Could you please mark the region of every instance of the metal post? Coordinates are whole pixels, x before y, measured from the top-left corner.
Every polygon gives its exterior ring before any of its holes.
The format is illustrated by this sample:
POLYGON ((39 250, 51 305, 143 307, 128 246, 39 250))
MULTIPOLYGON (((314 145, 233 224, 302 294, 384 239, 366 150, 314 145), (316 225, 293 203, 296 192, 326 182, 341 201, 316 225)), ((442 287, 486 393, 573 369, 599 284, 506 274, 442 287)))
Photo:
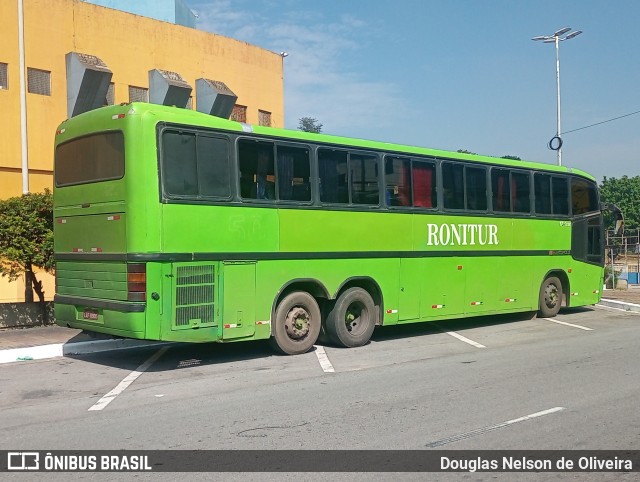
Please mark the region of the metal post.
POLYGON ((25 61, 24 30, 24 17, 23 0, 18 0, 18 24, 19 46, 19 63, 20 85, 20 100, 21 144, 21 159, 22 181, 22 188, 23 194, 29 193, 29 172, 28 151, 27 128, 26 96, 25 61))
MULTIPOLYGON (((556 69, 557 91, 557 137, 561 139, 561 125, 560 86, 560 72, 559 49, 559 44, 560 40, 559 36, 555 36, 556 56, 556 69)), ((563 165, 562 164, 562 142, 557 151, 557 161, 559 166, 563 165)))

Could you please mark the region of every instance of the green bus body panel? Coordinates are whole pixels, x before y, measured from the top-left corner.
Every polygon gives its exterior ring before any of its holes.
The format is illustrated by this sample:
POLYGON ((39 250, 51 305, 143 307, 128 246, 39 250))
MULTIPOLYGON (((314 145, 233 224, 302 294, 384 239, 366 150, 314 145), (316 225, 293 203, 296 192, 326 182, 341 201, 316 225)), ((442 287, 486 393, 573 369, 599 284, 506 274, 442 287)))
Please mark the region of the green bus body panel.
MULTIPOLYGON (((273 308, 278 297, 291 282, 313 282, 333 300, 350 280, 369 280, 376 284, 382 297, 381 323, 385 325, 538 309, 539 286, 551 271, 567 278, 568 286, 567 301, 572 307, 599 302, 603 268, 571 258, 571 223, 569 219, 545 219, 522 216, 473 215, 419 210, 413 211, 362 207, 357 211, 336 207, 259 205, 234 201, 216 205, 195 205, 161 202, 156 131, 158 122, 199 126, 242 135, 247 126, 188 110, 134 103, 87 112, 63 123, 56 138, 57 144, 91 133, 118 130, 125 132, 125 176, 121 179, 54 188, 55 241, 57 290, 56 319, 61 325, 134 338, 198 342, 264 339, 270 337, 273 308), (127 265, 144 264, 146 272, 146 302, 128 302, 127 265)), ((438 157, 581 176, 593 180, 587 173, 562 167, 254 126, 251 134, 298 141, 438 157)))

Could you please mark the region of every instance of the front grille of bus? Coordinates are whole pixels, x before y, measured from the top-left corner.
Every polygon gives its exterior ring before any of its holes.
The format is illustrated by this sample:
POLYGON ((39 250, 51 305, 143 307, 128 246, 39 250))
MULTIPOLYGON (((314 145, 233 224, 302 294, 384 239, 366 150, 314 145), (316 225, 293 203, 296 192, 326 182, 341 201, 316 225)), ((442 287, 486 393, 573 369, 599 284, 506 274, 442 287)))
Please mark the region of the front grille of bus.
POLYGON ((215 271, 213 265, 202 265, 198 266, 178 266, 176 272, 175 328, 193 328, 203 326, 210 326, 215 324, 214 316, 215 296, 215 271))

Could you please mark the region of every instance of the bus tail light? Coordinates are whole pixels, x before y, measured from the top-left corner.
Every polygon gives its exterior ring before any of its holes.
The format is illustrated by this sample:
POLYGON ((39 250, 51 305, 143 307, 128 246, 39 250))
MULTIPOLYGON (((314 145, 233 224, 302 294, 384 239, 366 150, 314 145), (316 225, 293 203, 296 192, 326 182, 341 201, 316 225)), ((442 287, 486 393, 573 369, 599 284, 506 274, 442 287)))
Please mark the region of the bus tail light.
POLYGON ((127 264, 127 297, 128 301, 146 301, 146 264, 127 264))

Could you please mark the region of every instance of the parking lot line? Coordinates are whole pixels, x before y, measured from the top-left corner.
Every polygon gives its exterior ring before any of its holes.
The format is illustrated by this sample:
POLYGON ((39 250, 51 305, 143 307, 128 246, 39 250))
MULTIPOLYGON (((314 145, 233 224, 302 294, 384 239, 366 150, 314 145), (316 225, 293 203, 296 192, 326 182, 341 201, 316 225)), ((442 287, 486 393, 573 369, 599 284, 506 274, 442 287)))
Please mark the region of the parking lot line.
POLYGON ((445 333, 457 339, 473 346, 477 348, 486 348, 486 346, 472 340, 452 331, 445 331, 443 330, 445 333))
POLYGON ((132 372, 126 377, 112 390, 101 398, 101 399, 88 409, 88 411, 98 411, 102 410, 110 403, 130 385, 156 361, 170 348, 166 346, 159 350, 150 357, 134 371, 132 372))
POLYGON ((315 352, 321 367, 325 373, 335 373, 335 370, 330 361, 323 346, 314 345, 315 352))
POLYGON ((469 438, 491 431, 506 427, 515 424, 564 410, 566 407, 555 407, 550 409, 549 409, 514 419, 503 422, 498 424, 485 427, 468 432, 463 433, 434 442, 427 444, 426 447, 431 448, 437 447, 469 438))
POLYGON ((593 329, 579 325, 574 324, 557 320, 549 318, 543 318, 543 319, 551 322, 568 326, 580 329, 587 331, 593 331, 593 329))

